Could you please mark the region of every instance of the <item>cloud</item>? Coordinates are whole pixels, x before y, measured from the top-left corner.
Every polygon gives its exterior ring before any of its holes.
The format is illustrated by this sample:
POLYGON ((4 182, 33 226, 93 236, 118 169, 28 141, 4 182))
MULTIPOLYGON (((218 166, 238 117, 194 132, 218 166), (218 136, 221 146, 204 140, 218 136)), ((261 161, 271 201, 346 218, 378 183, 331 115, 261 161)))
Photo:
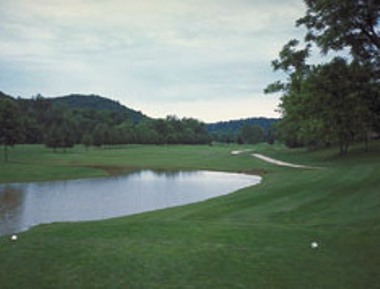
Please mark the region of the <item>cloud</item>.
POLYGON ((294 21, 304 13, 301 1, 295 0, 280 1, 272 0, 263 1, 255 0, 143 0, 139 1, 125 0, 63 0, 59 1, 45 0, 1 0, 0 5, 0 16, 3 20, 0 30, 0 85, 3 90, 14 94, 28 96, 39 92, 46 95, 60 95, 72 92, 99 93, 116 98, 126 104, 177 102, 183 104, 204 99, 223 102, 233 98, 245 100, 252 94, 252 100, 260 101, 261 90, 276 77, 271 72, 270 61, 275 58, 283 44, 289 39, 299 36, 300 32, 293 28, 294 21))

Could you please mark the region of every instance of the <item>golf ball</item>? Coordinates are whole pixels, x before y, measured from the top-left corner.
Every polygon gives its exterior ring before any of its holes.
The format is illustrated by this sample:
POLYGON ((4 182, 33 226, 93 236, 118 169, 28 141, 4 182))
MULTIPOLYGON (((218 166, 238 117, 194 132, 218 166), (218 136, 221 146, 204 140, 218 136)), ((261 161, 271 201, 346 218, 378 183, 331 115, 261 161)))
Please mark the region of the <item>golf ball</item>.
POLYGON ((16 241, 18 238, 18 236, 16 235, 12 235, 11 238, 12 241, 16 241))
POLYGON ((314 240, 311 244, 311 248, 315 249, 316 248, 318 247, 318 243, 315 241, 314 240))

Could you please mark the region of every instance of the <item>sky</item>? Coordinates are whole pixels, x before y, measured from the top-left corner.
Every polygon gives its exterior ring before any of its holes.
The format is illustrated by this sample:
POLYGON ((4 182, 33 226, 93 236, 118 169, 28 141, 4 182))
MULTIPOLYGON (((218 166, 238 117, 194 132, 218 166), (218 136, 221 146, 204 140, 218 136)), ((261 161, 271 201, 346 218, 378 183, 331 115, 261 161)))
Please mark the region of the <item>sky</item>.
POLYGON ((151 117, 165 117, 172 114, 181 117, 193 117, 206 122, 254 117, 280 117, 276 109, 279 103, 279 95, 264 95, 263 88, 282 77, 272 71, 271 61, 276 58, 283 45, 293 38, 301 39, 304 33, 301 28, 295 28, 295 21, 306 13, 303 0, 97 0, 0 0, 0 16, 2 20, 0 27, 0 90, 11 95, 27 98, 40 94, 46 97, 62 96, 73 93, 96 94, 115 100, 133 109, 139 110, 151 117))

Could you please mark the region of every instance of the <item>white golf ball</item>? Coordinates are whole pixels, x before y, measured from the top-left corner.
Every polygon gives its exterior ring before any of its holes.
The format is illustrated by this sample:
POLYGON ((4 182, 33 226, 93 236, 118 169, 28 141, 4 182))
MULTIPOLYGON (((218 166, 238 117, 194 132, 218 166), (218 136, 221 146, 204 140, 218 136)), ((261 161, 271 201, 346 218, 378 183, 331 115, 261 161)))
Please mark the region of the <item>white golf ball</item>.
POLYGON ((16 241, 18 238, 18 236, 16 235, 12 235, 11 238, 12 241, 16 241))
POLYGON ((316 249, 318 247, 318 243, 315 241, 314 240, 311 244, 311 248, 316 249))

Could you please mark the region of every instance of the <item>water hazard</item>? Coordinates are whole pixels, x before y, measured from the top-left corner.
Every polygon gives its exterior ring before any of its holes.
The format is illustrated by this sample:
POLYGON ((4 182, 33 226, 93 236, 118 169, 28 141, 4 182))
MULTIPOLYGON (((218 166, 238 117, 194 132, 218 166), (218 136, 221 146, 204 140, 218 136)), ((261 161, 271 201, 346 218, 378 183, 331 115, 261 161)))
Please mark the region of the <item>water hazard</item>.
POLYGON ((241 174, 204 171, 178 172, 158 172, 147 170, 132 173, 124 176, 94 179, 46 182, 39 183, 11 184, 0 185, 0 236, 6 235, 26 230, 36 225, 57 222, 97 220, 129 215, 192 203, 230 193, 244 187, 254 185, 260 182, 261 177, 241 174))

